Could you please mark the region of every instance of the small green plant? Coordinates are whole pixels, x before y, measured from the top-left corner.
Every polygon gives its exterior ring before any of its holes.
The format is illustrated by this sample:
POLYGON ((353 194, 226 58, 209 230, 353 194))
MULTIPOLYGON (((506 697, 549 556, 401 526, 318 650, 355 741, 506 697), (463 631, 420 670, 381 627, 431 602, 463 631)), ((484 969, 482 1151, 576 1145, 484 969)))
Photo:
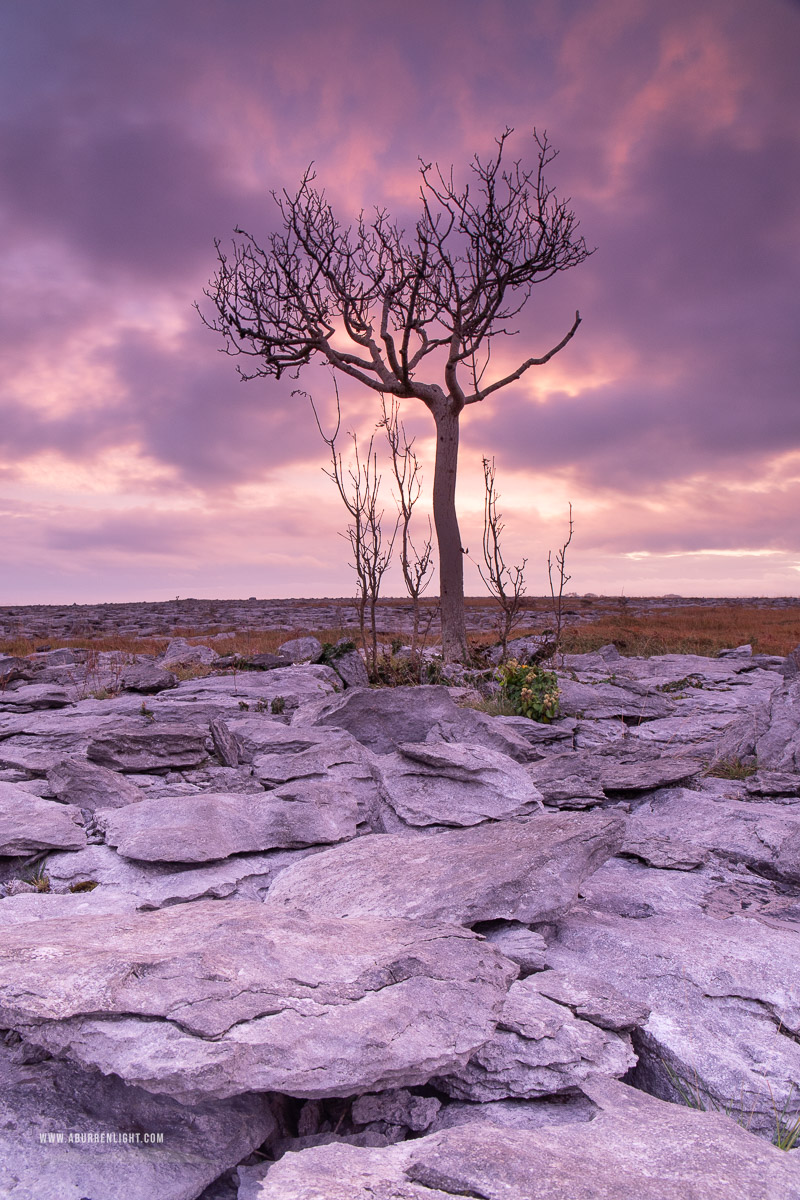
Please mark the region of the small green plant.
POLYGON ((730 758, 716 761, 711 763, 705 772, 707 776, 731 780, 743 780, 754 775, 757 770, 756 764, 743 763, 739 758, 730 758))
POLYGON ((142 701, 139 714, 151 721, 155 721, 155 715, 154 711, 148 708, 145 701, 142 701))
POLYGON ((355 643, 350 640, 343 640, 337 643, 324 642, 322 646, 322 652, 319 661, 322 664, 329 665, 338 659, 356 649, 355 643))
POLYGON ((249 705, 246 701, 240 700, 238 703, 239 709, 243 711, 249 711, 249 705))
POLYGON ((702 689, 704 685, 701 678, 696 675, 689 675, 678 680, 668 682, 661 685, 656 689, 663 693, 673 693, 682 692, 689 688, 693 688, 702 689))
POLYGON ((559 691, 557 677, 553 672, 547 671, 537 665, 520 664, 517 660, 512 659, 498 667, 495 676, 501 685, 501 697, 511 703, 514 713, 542 723, 550 723, 559 714, 559 691))
POLYGON ((100 688, 92 693, 93 697, 98 700, 104 700, 112 697, 116 694, 111 690, 107 688, 100 688))
POLYGON ((34 871, 23 877, 23 881, 31 885, 40 893, 46 893, 51 891, 49 877, 43 867, 39 867, 34 871))
POLYGON ((286 704, 286 699, 282 696, 277 696, 272 699, 270 706, 270 710, 273 715, 279 715, 285 712, 286 704))
POLYGON ((800 1112, 796 1111, 792 1114, 789 1110, 792 1096, 795 1091, 795 1084, 791 1086, 783 1105, 779 1110, 774 1098, 771 1087, 768 1083, 775 1120, 775 1132, 773 1136, 773 1143, 777 1148, 787 1151, 795 1149, 800 1144, 800 1112))

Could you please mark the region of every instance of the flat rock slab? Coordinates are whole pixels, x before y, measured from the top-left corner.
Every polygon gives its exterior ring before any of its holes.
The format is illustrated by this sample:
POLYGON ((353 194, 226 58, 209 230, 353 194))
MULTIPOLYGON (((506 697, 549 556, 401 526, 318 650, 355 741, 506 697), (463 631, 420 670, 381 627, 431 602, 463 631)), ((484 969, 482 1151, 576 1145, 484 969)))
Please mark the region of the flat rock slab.
POLYGON ((159 693, 148 702, 160 721, 183 721, 189 714, 194 720, 201 716, 207 720, 216 715, 231 717, 247 711, 268 714, 274 701, 281 700, 286 713, 333 694, 343 686, 337 673, 324 664, 304 664, 267 671, 245 671, 186 680, 173 689, 159 693))
POLYGON ((404 742, 424 742, 430 736, 443 740, 458 740, 454 737, 442 737, 442 726, 455 728, 461 724, 462 710, 457 707, 447 688, 441 685, 425 685, 380 689, 352 688, 339 696, 320 702, 297 714, 296 723, 330 726, 348 731, 360 742, 377 754, 389 754, 404 742))
POLYGON ((559 675, 558 680, 560 696, 559 705, 561 713, 568 716, 580 716, 591 719, 622 718, 628 721, 646 721, 669 716, 674 710, 673 702, 654 688, 638 685, 632 681, 623 687, 610 683, 587 684, 575 681, 568 676, 559 675))
POLYGON ((123 775, 85 759, 66 758, 50 766, 47 772, 47 780, 54 794, 62 801, 93 812, 98 809, 118 808, 145 799, 145 793, 123 775))
POLYGON ((564 913, 574 901, 580 884, 620 847, 625 822, 615 813, 558 813, 432 834, 370 835, 314 856, 287 869, 272 885, 267 898, 268 907, 349 916, 374 915, 407 917, 423 921, 445 920, 467 925, 496 918, 530 923, 550 921, 564 913))
POLYGON ((601 1110, 590 1122, 569 1120, 537 1129, 514 1129, 486 1123, 471 1123, 385 1148, 364 1149, 345 1145, 332 1145, 284 1156, 275 1166, 240 1167, 240 1200, 398 1200, 444 1200, 470 1196, 490 1200, 726 1200, 793 1200, 800 1192, 800 1164, 793 1155, 767 1145, 724 1116, 664 1103, 615 1081, 597 1080, 585 1088, 601 1110))
POLYGON ((797 986, 797 932, 791 928, 775 928, 760 921, 734 916, 721 920, 693 912, 638 920, 591 913, 574 913, 562 921, 548 948, 547 963, 557 971, 591 974, 626 998, 647 1005, 651 1014, 633 1040, 640 1059, 635 1078, 641 1086, 679 1104, 689 1096, 708 1107, 737 1114, 752 1130, 772 1135, 775 1130, 775 1104, 779 1112, 785 1103, 789 1125, 800 1109, 795 1083, 800 1077, 800 993, 797 986))
POLYGON ((276 875, 313 850, 274 851, 258 854, 237 855, 206 865, 184 865, 128 860, 106 845, 89 845, 85 850, 51 854, 45 866, 53 888, 64 890, 91 882, 99 884, 98 892, 110 892, 134 899, 138 908, 147 910, 204 899, 262 900, 276 875))
POLYGON ((137 663, 126 668, 122 675, 120 682, 123 689, 129 691, 146 694, 153 694, 177 686, 178 682, 177 676, 173 672, 153 663, 137 663))
POLYGON ((792 675, 783 687, 774 692, 770 705, 768 727, 756 742, 755 751, 760 766, 777 771, 800 772, 800 679, 792 675))
POLYGON ((86 846, 86 837, 79 808, 40 798, 15 783, 0 781, 0 856, 25 856, 39 850, 54 849, 79 850, 86 846))
POLYGON ((517 968, 475 935, 441 925, 424 927, 402 920, 328 918, 303 914, 282 914, 254 902, 198 902, 149 913, 31 922, 0 929, 0 1022, 46 1050, 187 1103, 257 1091, 275 1091, 302 1097, 347 1096, 359 1092, 414 1085, 461 1064, 489 1037, 517 968))
POLYGON ((98 812, 97 823, 107 842, 128 858, 147 861, 200 863, 227 858, 234 854, 332 843, 355 837, 358 814, 357 795, 328 782, 311 782, 262 793, 203 793, 178 797, 156 797, 116 810, 98 812))
POLYGON ((585 807, 589 801, 596 803, 604 798, 653 789, 695 778, 704 768, 703 761, 680 754, 655 754, 646 746, 633 750, 620 748, 602 753, 585 749, 567 753, 551 755, 527 767, 529 776, 541 791, 545 804, 556 807, 585 807))
POLYGON ((208 759, 205 742, 208 735, 206 730, 184 724, 163 724, 152 721, 144 721, 139 724, 125 724, 90 740, 86 757, 102 766, 124 772, 159 772, 199 766, 208 759))
POLYGON ((758 872, 794 883, 800 883, 800 814, 783 805, 722 799, 705 793, 681 788, 663 790, 639 807, 629 818, 624 847, 624 853, 633 854, 655 867, 695 866, 710 854, 736 863, 743 862, 758 872))
POLYGON ((508 1098, 534 1098, 576 1092, 586 1079, 597 1074, 622 1077, 637 1061, 628 1038, 576 1017, 568 1006, 553 1001, 540 992, 538 973, 511 985, 495 1034, 470 1058, 466 1065, 434 1082, 438 1088, 457 1099, 482 1102, 508 1098))
POLYGON ((64 688, 47 683, 31 683, 14 686, 11 688, 0 690, 0 711, 25 713, 45 709, 60 709, 72 703, 73 699, 64 688))
POLYGON ((119 1079, 57 1060, 28 1062, 25 1055, 0 1043, 0 1195, 15 1200, 35 1200, 120 1197, 129 1200, 195 1200, 204 1187, 275 1134, 276 1124, 266 1096, 250 1095, 198 1105, 191 1110, 166 1097, 156 1097, 139 1088, 127 1086, 119 1079))
POLYGON ((378 769, 384 792, 395 812, 407 823, 417 826, 432 825, 472 826, 486 820, 524 816, 541 804, 541 795, 524 769, 504 754, 480 746, 440 743, 402 743, 395 754, 384 756, 379 760, 378 769))

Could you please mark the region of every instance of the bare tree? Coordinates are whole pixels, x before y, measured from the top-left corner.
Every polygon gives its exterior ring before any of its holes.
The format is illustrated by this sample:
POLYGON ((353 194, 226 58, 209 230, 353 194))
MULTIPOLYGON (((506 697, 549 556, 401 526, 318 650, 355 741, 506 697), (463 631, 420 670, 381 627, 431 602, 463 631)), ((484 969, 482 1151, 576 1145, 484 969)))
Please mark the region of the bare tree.
POLYGON ((566 571, 566 554, 573 537, 574 529, 572 506, 570 501, 569 509, 568 536, 560 549, 556 552, 554 561, 552 551, 548 551, 548 574, 555 625, 555 644, 553 652, 554 661, 560 651, 564 618, 563 606, 564 590, 571 577, 566 571), (554 588, 557 581, 558 591, 554 588))
POLYGON ((384 427, 391 454, 391 463, 396 485, 399 516, 401 567, 406 588, 412 602, 413 621, 411 651, 413 659, 416 655, 419 641, 420 597, 430 582, 432 547, 432 528, 428 519, 428 535, 420 551, 415 546, 411 536, 411 523, 414 507, 421 494, 421 478, 420 465, 412 442, 408 441, 403 423, 399 419, 399 401, 391 396, 387 407, 386 397, 382 394, 380 427, 384 427))
POLYGON ((253 358, 253 368, 239 371, 243 378, 295 375, 316 356, 375 392, 422 401, 434 418, 437 436, 433 489, 433 514, 438 543, 443 653, 448 661, 468 658, 463 593, 463 555, 455 503, 460 414, 464 408, 519 380, 528 369, 546 363, 572 339, 581 321, 578 312, 564 336, 545 353, 525 358, 517 368, 485 383, 494 338, 515 333, 509 324, 525 305, 533 286, 582 262, 589 254, 573 213, 545 181, 545 172, 555 155, 545 134, 534 133, 536 160, 532 168, 502 163, 511 129, 505 129, 490 160, 472 159, 473 185, 456 186, 453 175, 421 161, 420 214, 409 236, 380 208, 369 218, 362 212, 354 228, 341 226, 309 166, 295 194, 273 192, 282 227, 261 246, 253 235, 237 227, 230 257, 217 240, 218 270, 205 293, 217 312, 207 324, 224 338, 223 351, 253 358))
POLYGON ((510 569, 504 562, 500 540, 503 530, 502 515, 497 512, 498 495, 495 483, 496 468, 494 459, 484 457, 482 461, 484 476, 484 526, 482 548, 486 571, 477 563, 478 570, 485 585, 497 601, 501 610, 500 636, 503 658, 507 657, 507 644, 509 635, 519 618, 522 599, 525 591, 524 574, 527 558, 523 558, 522 563, 510 569))
POLYGON ((353 463, 345 470, 336 442, 341 426, 341 412, 338 388, 334 380, 336 394, 337 418, 335 430, 329 438, 324 432, 313 398, 299 390, 292 394, 304 395, 309 399, 320 434, 330 450, 331 469, 323 471, 334 482, 351 519, 345 536, 350 542, 358 589, 356 603, 362 644, 367 655, 369 672, 374 679, 377 669, 377 638, 376 609, 383 577, 389 565, 399 522, 395 526, 387 547, 384 543, 382 529, 383 510, 378 507, 381 478, 377 469, 377 455, 373 447, 374 435, 370 438, 365 455, 360 451, 357 436, 351 431, 347 432, 353 444, 353 463), (369 617, 370 639, 366 635, 367 613, 369 617))

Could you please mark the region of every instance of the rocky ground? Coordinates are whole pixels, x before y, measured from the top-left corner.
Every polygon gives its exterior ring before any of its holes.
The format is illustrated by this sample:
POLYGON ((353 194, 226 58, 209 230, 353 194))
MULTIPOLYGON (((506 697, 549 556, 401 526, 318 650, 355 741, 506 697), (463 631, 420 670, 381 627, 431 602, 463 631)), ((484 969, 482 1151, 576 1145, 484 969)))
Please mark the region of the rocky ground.
POLYGON ((0 662, 0 1195, 23 1200, 443 1200, 465 1195, 490 1200, 684 1200, 799 1200, 800 1152, 780 1150, 800 1121, 800 659, 754 656, 746 646, 711 659, 683 655, 621 659, 614 646, 560 664, 561 715, 552 725, 486 714, 469 685, 369 689, 357 653, 318 663, 320 644, 303 638, 245 668, 219 661, 214 649, 174 640, 160 660, 56 649, 0 662))
MULTIPOLYGON (((177 629, 190 629, 198 634, 218 635, 225 631, 356 629, 358 620, 352 598, 212 600, 177 597, 169 601, 158 602, 19 606, 0 606, 0 639, 21 635, 57 644, 59 640, 90 636, 157 637, 171 634, 177 629)), ((587 623, 623 607, 628 615, 643 616, 669 609, 714 607, 722 603, 731 608, 800 609, 798 597, 768 598, 763 597, 718 599, 678 597, 607 597, 568 595, 563 604, 570 625, 587 623)), ((376 613, 380 633, 412 632, 412 611, 407 600, 381 599, 376 613)), ((470 599, 467 616, 471 633, 494 632, 498 623, 497 604, 489 597, 470 599)), ((423 627, 434 639, 440 635, 435 601, 423 601, 423 627)), ((550 598, 523 598, 523 614, 550 615, 550 598)))

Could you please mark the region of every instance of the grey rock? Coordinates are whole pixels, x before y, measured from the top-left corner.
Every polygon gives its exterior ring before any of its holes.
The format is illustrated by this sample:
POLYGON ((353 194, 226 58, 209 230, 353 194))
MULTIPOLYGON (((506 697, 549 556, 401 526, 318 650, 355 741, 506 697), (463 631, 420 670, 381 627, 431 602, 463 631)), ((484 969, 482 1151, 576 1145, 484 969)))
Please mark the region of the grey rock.
POLYGON ((659 788, 666 784, 693 779, 705 768, 702 761, 678 754, 657 755, 648 747, 626 744, 622 748, 602 753, 584 749, 564 754, 551 755, 529 766, 528 774, 542 793, 544 803, 556 807, 586 807, 592 803, 602 802, 605 798, 659 788))
POLYGON ((639 1060, 634 1078, 644 1088, 676 1103, 694 1097, 706 1107, 732 1113, 754 1131, 772 1136, 775 1130, 775 1111, 785 1106, 789 1124, 800 1107, 793 1087, 800 1074, 800 1012, 794 975, 786 966, 796 960, 797 933, 792 927, 775 928, 761 921, 735 916, 720 920, 695 912, 637 920, 576 912, 560 922, 556 935, 548 947, 548 963, 554 970, 584 972, 651 1010, 647 1023, 633 1037, 639 1060))
POLYGON ((220 656, 211 647, 204 645, 192 645, 184 638, 172 638, 169 643, 164 653, 159 660, 161 667, 166 670, 177 667, 198 666, 210 665, 220 656))
POLYGON ((368 687, 370 682, 365 662, 357 650, 354 649, 341 654, 330 663, 346 687, 368 687))
POLYGON ((585 972, 547 970, 538 974, 532 984, 539 994, 569 1008, 576 1016, 600 1027, 618 1033, 629 1032, 645 1023, 650 1011, 646 1004, 630 999, 602 980, 585 972))
POLYGON ((150 861, 199 863, 224 859, 235 854, 332 843, 356 836, 357 796, 332 783, 316 782, 288 786, 272 792, 219 794, 209 793, 170 798, 154 797, 123 809, 97 812, 97 823, 108 842, 127 858, 150 861))
POLYGON ((80 810, 70 805, 64 805, 37 797, 15 783, 0 782, 0 856, 25 856, 39 850, 54 849, 78 850, 86 846, 86 835, 83 828, 80 810))
POLYGON ((21 924, 26 922, 62 918, 69 920, 87 915, 126 913, 135 911, 136 901, 132 896, 102 888, 96 888, 91 891, 72 893, 39 892, 28 887, 24 893, 10 894, 0 905, 0 926, 21 924))
POLYGON ((134 898, 140 909, 152 909, 204 899, 233 899, 262 900, 275 876, 290 865, 309 854, 309 850, 273 851, 262 854, 237 855, 205 866, 137 862, 123 858, 106 845, 92 845, 82 851, 53 854, 48 858, 46 868, 53 888, 64 890, 90 881, 101 885, 97 892, 112 892, 134 898))
POLYGON ((89 742, 87 756, 92 761, 119 771, 136 772, 163 771, 197 766, 205 762, 208 756, 205 744, 206 738, 205 731, 186 724, 171 725, 145 721, 140 724, 122 725, 112 732, 96 737, 89 742))
POLYGON ((286 714, 331 695, 341 688, 341 680, 331 668, 323 664, 303 664, 266 671, 242 671, 221 675, 209 675, 184 681, 176 688, 153 697, 150 704, 158 720, 179 721, 190 720, 208 722, 215 717, 222 717, 226 720, 247 711, 267 715, 275 701, 282 701, 286 714))
POLYGON ((582 881, 620 847, 624 822, 616 815, 561 813, 426 835, 371 835, 323 852, 289 868, 278 877, 268 893, 267 905, 278 910, 289 908, 346 916, 375 915, 406 917, 422 921, 443 920, 469 925, 498 918, 530 923, 551 921, 569 908, 582 881))
POLYGON ((560 708, 561 713, 568 716, 580 716, 593 719, 622 718, 632 721, 647 721, 668 716, 675 710, 672 701, 654 689, 638 687, 630 680, 624 688, 611 683, 588 684, 579 682, 559 674, 560 708))
POLYGON ((301 1155, 288 1155, 272 1167, 241 1167, 239 1200, 379 1200, 452 1200, 453 1196, 480 1196, 490 1200, 685 1200, 691 1195, 713 1200, 786 1200, 800 1193, 800 1166, 791 1155, 764 1144, 721 1114, 701 1112, 665 1103, 612 1080, 598 1079, 585 1087, 600 1111, 590 1122, 569 1120, 567 1105, 564 1122, 537 1128, 503 1128, 500 1124, 470 1123, 385 1148, 363 1149, 341 1144, 307 1150, 301 1155))
POLYGON ((495 921, 485 926, 480 926, 478 930, 501 953, 519 966, 522 972, 527 973, 541 970, 545 967, 547 943, 541 934, 518 922, 502 921, 495 921))
POLYGON ((267 652, 249 656, 243 661, 247 668, 255 668, 261 670, 269 670, 276 669, 280 667, 287 667, 292 665, 292 660, 283 654, 274 654, 267 652))
POLYGON ((316 637, 308 636, 287 641, 279 646, 278 652, 294 664, 306 662, 313 663, 318 662, 322 655, 323 649, 322 645, 316 637))
POLYGON ((460 713, 446 687, 439 685, 427 685, 380 689, 349 689, 341 695, 309 707, 295 718, 293 722, 321 726, 331 726, 348 731, 360 742, 377 754, 391 754, 402 742, 424 742, 441 722, 454 725, 459 723, 460 713))
POLYGON ((185 903, 150 913, 30 922, 0 929, 0 1008, 5 1023, 32 1044, 185 1103, 261 1090, 311 1098, 411 1086, 460 1064, 490 1035, 516 968, 475 935, 447 926, 371 919, 349 920, 278 912, 258 903, 185 903))
POLYGON ((380 780, 385 794, 394 811, 407 823, 418 826, 435 824, 461 826, 475 825, 487 819, 500 819, 526 815, 534 808, 541 805, 541 795, 524 769, 503 754, 477 746, 441 743, 402 743, 396 753, 382 757, 378 764, 380 780))
POLYGON ((354 1101, 351 1112, 353 1122, 358 1125, 366 1125, 379 1120, 407 1128, 415 1132, 422 1132, 430 1127, 442 1106, 441 1102, 434 1097, 426 1097, 415 1095, 404 1088, 373 1094, 362 1095, 354 1101))
POLYGON ((49 683, 31 683, 12 686, 0 691, 0 711, 13 712, 31 712, 44 709, 59 709, 71 704, 72 700, 65 689, 49 683))
POLYGON ((376 831, 385 828, 381 813, 387 806, 381 802, 379 788, 373 769, 372 754, 345 731, 285 725, 247 718, 230 721, 230 729, 243 745, 243 756, 251 761, 253 775, 265 788, 328 782, 358 796, 359 819, 376 831))
POLYGON ((634 855, 654 866, 680 866, 682 861, 690 868, 707 859, 709 854, 733 862, 743 862, 758 872, 796 883, 800 882, 800 812, 795 813, 780 805, 721 799, 704 793, 680 788, 660 790, 629 817, 623 852, 634 855))
POLYGON ((800 778, 798 774, 780 771, 759 770, 744 781, 746 793, 753 797, 763 796, 776 797, 790 797, 794 799, 800 799, 800 778))
POLYGON ((570 1094, 546 1099, 523 1100, 519 1099, 506 1099, 483 1102, 453 1101, 442 1108, 430 1128, 429 1133, 470 1124, 487 1124, 512 1129, 537 1129, 545 1126, 587 1122, 593 1120, 599 1111, 598 1106, 581 1094, 570 1094))
MULTIPOLYGON (((785 679, 790 680, 800 675, 800 644, 787 654, 782 665, 782 673, 785 679)), ((2 678, 3 661, 0 659, 0 678, 2 678)))
POLYGON ((756 741, 755 751, 759 767, 778 771, 800 773, 800 677, 790 677, 784 686, 773 694, 770 707, 768 727, 756 741))
POLYGON ((162 665, 140 663, 129 666, 123 673, 120 680, 121 686, 124 690, 147 694, 153 694, 177 686, 178 680, 174 673, 165 669, 162 665))
MULTIPOLYGON (((573 717, 562 717, 548 724, 517 716, 491 717, 486 716, 484 721, 496 731, 500 730, 506 733, 512 733, 525 742, 535 751, 539 751, 535 758, 540 757, 543 751, 572 749, 577 723, 573 717)), ((519 762, 533 760, 531 755, 526 759, 519 758, 519 762)))
POLYGON ((144 793, 130 780, 121 774, 83 759, 75 758, 66 758, 52 765, 47 772, 47 780, 54 795, 61 801, 92 812, 96 810, 120 807, 141 801, 145 798, 144 793))
POLYGON ((276 1124, 266 1096, 252 1095, 197 1105, 190 1111, 169 1098, 154 1096, 139 1088, 127 1086, 113 1075, 107 1076, 61 1061, 27 1061, 12 1048, 0 1044, 0 1143, 0 1194, 15 1200, 42 1200, 46 1197, 122 1197, 126 1200, 193 1200, 205 1186, 276 1133, 276 1124))
POLYGON ((230 730, 229 726, 220 718, 213 718, 209 726, 216 754, 224 766, 235 768, 243 761, 243 747, 240 740, 230 730))
POLYGON ((599 1073, 621 1078, 637 1061, 629 1040, 588 1021, 576 1018, 571 1009, 546 997, 540 990, 540 977, 539 973, 511 985, 495 1034, 472 1057, 466 1065, 435 1081, 437 1087, 457 1099, 482 1102, 506 1098, 533 1098, 577 1091, 586 1079, 599 1073))
POLYGON ((0 689, 5 689, 8 684, 17 680, 29 680, 33 674, 33 664, 27 659, 21 657, 0 655, 0 689))

